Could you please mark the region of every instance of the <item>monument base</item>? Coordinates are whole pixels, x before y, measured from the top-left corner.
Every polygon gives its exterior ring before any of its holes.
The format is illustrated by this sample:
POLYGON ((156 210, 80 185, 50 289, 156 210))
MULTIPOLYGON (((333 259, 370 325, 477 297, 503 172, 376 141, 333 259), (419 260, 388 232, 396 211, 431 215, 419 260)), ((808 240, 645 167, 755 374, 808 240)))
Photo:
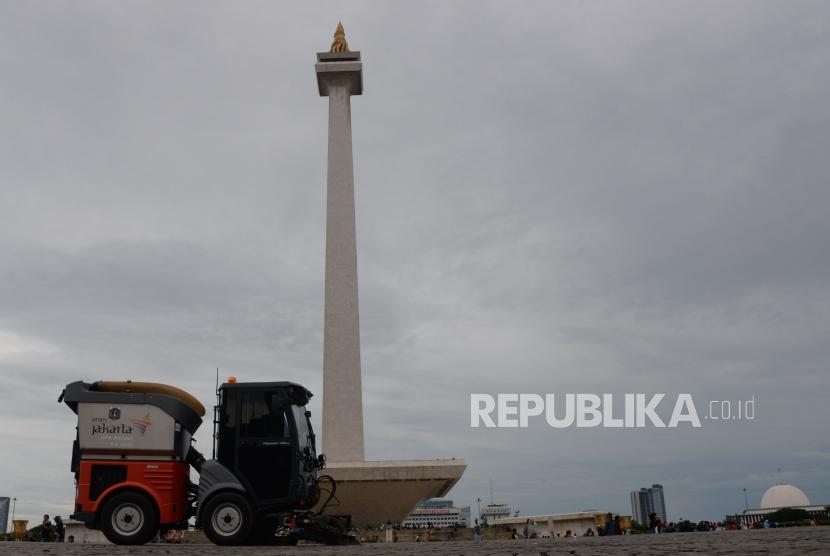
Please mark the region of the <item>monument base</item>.
POLYGON ((445 496, 461 477, 467 466, 463 459, 437 460, 366 461, 358 462, 329 462, 321 474, 328 474, 334 478, 337 484, 336 497, 339 502, 333 501, 325 511, 327 515, 350 517, 352 526, 358 528, 377 527, 388 522, 399 523, 420 503, 430 498, 445 496))

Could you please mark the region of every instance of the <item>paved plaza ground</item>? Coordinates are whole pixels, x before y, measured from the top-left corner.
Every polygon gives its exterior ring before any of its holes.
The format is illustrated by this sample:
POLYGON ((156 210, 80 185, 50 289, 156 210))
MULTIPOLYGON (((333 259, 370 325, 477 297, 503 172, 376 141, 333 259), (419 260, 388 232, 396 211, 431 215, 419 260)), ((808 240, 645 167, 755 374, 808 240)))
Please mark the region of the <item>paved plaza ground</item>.
POLYGON ((813 527, 730 532, 688 533, 544 540, 491 541, 478 544, 469 541, 418 543, 366 544, 355 547, 332 547, 308 545, 289 548, 277 547, 219 547, 212 545, 149 545, 141 547, 116 547, 109 545, 62 545, 47 543, 0 543, 0 556, 13 555, 69 555, 112 556, 130 555, 165 556, 212 556, 237 554, 255 556, 316 556, 325 554, 378 556, 387 554, 396 555, 422 554, 427 555, 499 555, 534 556, 616 554, 630 555, 685 554, 736 554, 830 554, 830 527, 813 527))

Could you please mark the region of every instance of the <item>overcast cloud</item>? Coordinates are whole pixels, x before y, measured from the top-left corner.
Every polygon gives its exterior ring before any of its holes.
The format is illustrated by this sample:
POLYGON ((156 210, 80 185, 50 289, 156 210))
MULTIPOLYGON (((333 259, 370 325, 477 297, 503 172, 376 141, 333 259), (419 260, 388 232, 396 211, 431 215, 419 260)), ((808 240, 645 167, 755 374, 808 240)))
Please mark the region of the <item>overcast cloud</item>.
MULTIPOLYGON (((294 379, 318 393, 310 407, 320 423, 327 107, 317 94, 313 63, 342 18, 350 45, 364 56, 365 94, 352 100, 367 456, 372 459, 464 457, 469 470, 449 496, 462 506, 489 500, 489 480, 495 481, 495 497, 526 514, 594 508, 629 514, 629 490, 662 482, 670 518, 717 519, 743 508, 743 487, 753 505, 773 482, 793 482, 816 503, 830 503, 830 442, 827 435, 830 349, 830 161, 830 8, 825 2, 376 2, 324 3, 104 2, 0 3, 0 495, 18 496, 17 513, 26 517, 71 512, 73 490, 69 461, 75 422, 69 409, 54 402, 65 384, 78 379, 136 379, 174 383, 211 404, 215 368, 244 380, 294 379), (691 392, 697 401, 756 398, 757 420, 671 430, 555 430, 542 425, 523 430, 469 429, 470 392, 691 392)), ((202 451, 209 451, 209 425, 197 435, 202 451)))

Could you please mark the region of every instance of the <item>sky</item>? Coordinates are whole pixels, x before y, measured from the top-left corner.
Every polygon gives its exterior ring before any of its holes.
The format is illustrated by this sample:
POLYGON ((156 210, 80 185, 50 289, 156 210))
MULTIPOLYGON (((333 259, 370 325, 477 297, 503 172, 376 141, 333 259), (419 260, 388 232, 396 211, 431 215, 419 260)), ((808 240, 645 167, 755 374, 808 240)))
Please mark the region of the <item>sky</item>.
MULTIPOLYGON (((753 507, 772 483, 794 483, 815 503, 830 503, 830 441, 827 433, 830 347, 830 161, 830 6, 823 2, 574 2, 300 2, 148 2, 1 3, 0 13, 0 496, 16 496, 18 518, 71 513, 74 489, 69 467, 75 415, 55 400, 68 382, 127 379, 173 383, 212 404, 215 372, 245 380, 294 380, 317 394, 309 406, 319 429, 321 406, 327 104, 317 93, 313 64, 342 19, 350 46, 363 54, 365 92, 352 101, 366 452, 368 459, 465 458, 469 468, 449 496, 460 506, 489 503, 491 479, 495 498, 524 515, 594 509, 630 514, 629 491, 662 483, 670 519, 718 520, 744 508, 744 488, 753 507), (552 428, 537 420, 525 429, 470 428, 470 393, 690 393, 701 412, 711 400, 755 400, 756 419, 662 429, 552 428)), ((209 453, 209 426, 202 426, 196 446, 209 453)))

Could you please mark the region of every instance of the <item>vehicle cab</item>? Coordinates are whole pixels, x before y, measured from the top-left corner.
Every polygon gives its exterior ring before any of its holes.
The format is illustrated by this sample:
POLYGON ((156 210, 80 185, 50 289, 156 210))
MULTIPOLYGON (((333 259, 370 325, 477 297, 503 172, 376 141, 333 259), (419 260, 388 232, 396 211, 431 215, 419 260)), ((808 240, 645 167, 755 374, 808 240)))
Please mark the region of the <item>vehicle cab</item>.
POLYGON ((244 383, 228 382, 219 387, 216 414, 216 459, 237 478, 256 505, 257 512, 312 508, 317 498, 317 469, 322 465, 316 454, 315 438, 310 421, 310 413, 305 407, 313 395, 301 385, 288 382, 266 382, 244 383))

